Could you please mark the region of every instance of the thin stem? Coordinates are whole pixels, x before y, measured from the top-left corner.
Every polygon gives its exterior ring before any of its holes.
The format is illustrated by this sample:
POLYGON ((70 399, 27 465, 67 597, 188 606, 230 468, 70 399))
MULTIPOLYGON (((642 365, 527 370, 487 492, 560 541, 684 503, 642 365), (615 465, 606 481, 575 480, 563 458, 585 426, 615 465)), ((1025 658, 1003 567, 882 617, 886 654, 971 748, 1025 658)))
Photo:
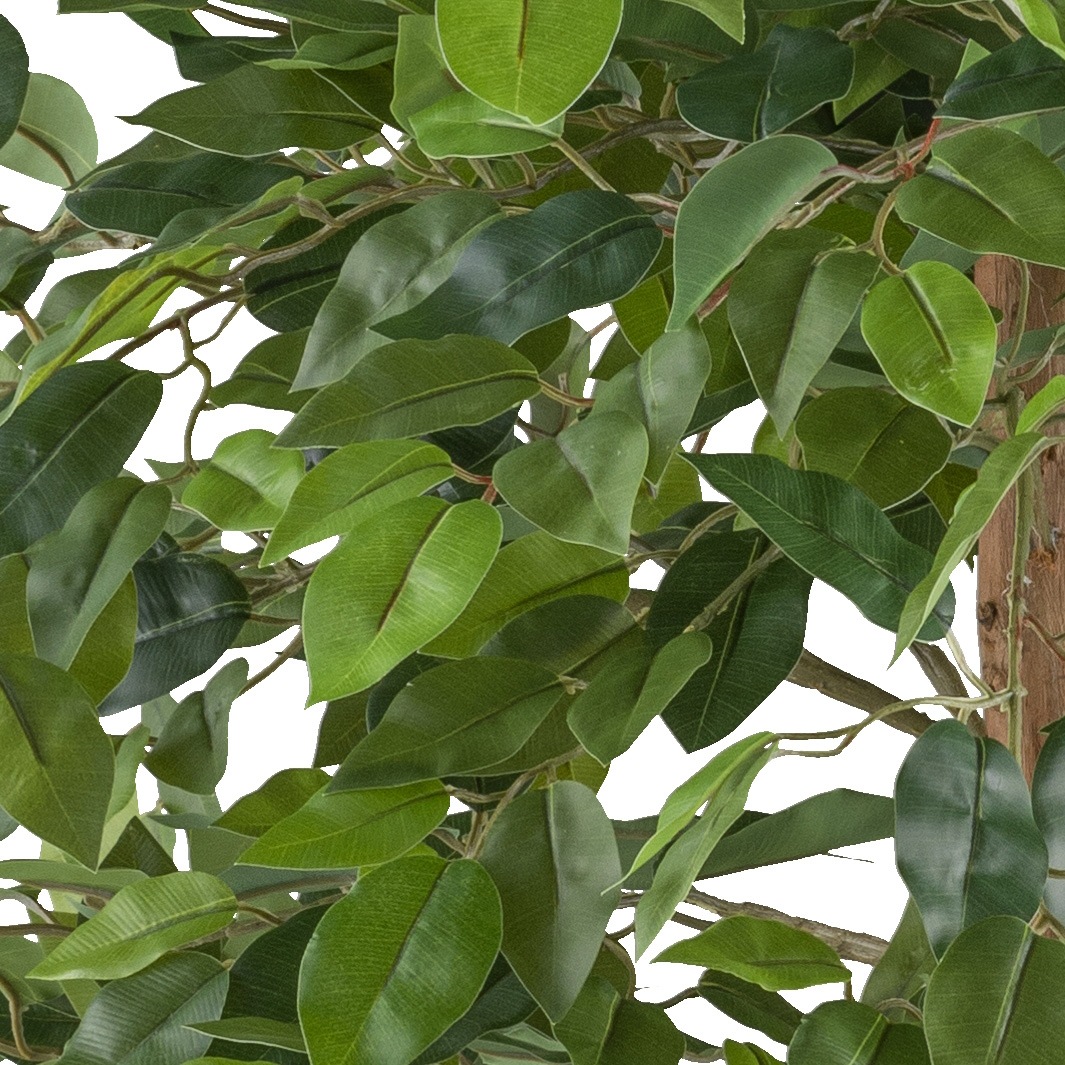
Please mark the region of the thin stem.
POLYGON ((198 9, 204 13, 212 15, 229 22, 249 28, 260 29, 279 34, 289 33, 289 26, 285 22, 245 15, 222 8, 213 3, 208 2, 198 9))
POLYGON ((898 998, 888 998, 878 1003, 876 1009, 882 1013, 891 1009, 900 1009, 908 1013, 916 1019, 919 1023, 923 1023, 923 1012, 914 1004, 906 999, 898 998))
MULTIPOLYGON (((243 301, 243 296, 239 291, 229 290, 217 293, 187 307, 155 325, 113 352, 107 357, 109 361, 119 361, 165 332, 180 328, 183 319, 187 322, 196 315, 209 308, 228 301, 243 301)), ((209 341, 200 342, 199 346, 209 342, 209 341)))
POLYGON ((183 435, 184 463, 186 469, 195 472, 198 468, 193 455, 193 437, 196 424, 201 413, 206 409, 212 387, 211 369, 195 354, 195 345, 192 339, 187 319, 180 317, 178 328, 182 337, 186 362, 197 370, 202 378, 201 391, 189 415, 183 435))
POLYGON ((46 334, 36 320, 26 309, 23 305, 9 301, 8 311, 18 319, 33 346, 45 339, 46 334))
POLYGON ((560 137, 553 145, 594 185, 598 188, 610 192, 616 192, 615 188, 590 164, 580 152, 560 137))
POLYGON ((771 565, 781 557, 781 550, 774 545, 768 548, 734 580, 694 618, 684 630, 685 633, 699 631, 706 628, 722 610, 771 565))
POLYGON ((540 389, 545 395, 563 405, 578 408, 590 408, 594 403, 595 399, 572 395, 540 379, 540 389))
POLYGON ((664 1010, 667 1010, 687 1000, 699 997, 699 992, 698 988, 693 986, 685 989, 679 992, 667 999, 653 1004, 664 1010))
POLYGON ((284 923, 284 919, 273 913, 246 902, 238 901, 237 908, 238 911, 250 914, 266 922, 275 926, 279 926, 284 923))
POLYGON ((972 685, 984 696, 992 694, 992 690, 986 683, 971 667, 968 663, 961 644, 952 630, 948 629, 946 633, 946 642, 957 667, 968 682, 972 685))
POLYGON ((886 225, 894 206, 898 191, 897 188, 888 192, 875 218, 871 236, 871 244, 883 267, 889 274, 896 275, 903 273, 900 269, 888 255, 884 245, 884 233, 886 225))
POLYGON ((303 635, 301 629, 286 646, 277 655, 269 664, 249 679, 240 694, 244 694, 271 676, 287 661, 296 655, 303 647, 303 635))
MULTIPOLYGON (((734 504, 728 504, 720 507, 707 517, 695 525, 679 546, 678 554, 683 554, 705 533, 718 524, 734 517, 738 514, 739 510, 734 504)), ((702 448, 693 448, 693 453, 697 453, 702 448)))

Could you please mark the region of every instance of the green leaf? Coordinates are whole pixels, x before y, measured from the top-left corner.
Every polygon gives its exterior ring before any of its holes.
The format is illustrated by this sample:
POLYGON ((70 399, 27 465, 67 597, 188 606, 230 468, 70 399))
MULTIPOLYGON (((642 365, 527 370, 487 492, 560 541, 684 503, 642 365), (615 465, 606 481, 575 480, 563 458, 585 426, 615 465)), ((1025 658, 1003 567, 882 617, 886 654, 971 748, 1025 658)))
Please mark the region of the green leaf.
POLYGON ((742 0, 669 0, 692 9, 706 16, 737 41, 743 42, 745 35, 745 26, 742 0))
POLYGON ((898 925, 884 953, 872 970, 863 989, 860 1001, 882 1010, 888 1018, 894 1013, 896 1019, 903 1019, 908 1015, 907 1011, 889 1007, 886 1003, 890 999, 912 1001, 923 995, 928 979, 936 964, 936 959, 929 944, 920 913, 912 899, 908 898, 898 925))
POLYGON ((401 213, 382 219, 365 232, 347 256, 336 284, 323 302, 310 333, 293 389, 320 387, 341 379, 370 351, 387 343, 387 338, 374 331, 374 324, 412 308, 448 278, 463 250, 478 231, 502 217, 496 202, 484 193, 469 190, 445 192, 428 198, 401 213))
POLYGON ((302 454, 273 448, 274 434, 262 429, 251 429, 229 436, 219 444, 210 462, 191 479, 181 497, 182 504, 198 512, 220 529, 243 531, 271 529, 279 519, 304 472, 304 460, 302 454))
POLYGON ((145 874, 138 870, 128 869, 102 869, 95 871, 66 862, 35 859, 9 859, 0 862, 0 874, 5 879, 15 880, 19 883, 48 890, 65 891, 106 898, 131 883, 145 880, 145 874))
POLYGON ((8 19, 0 17, 0 68, 3 72, 3 90, 0 94, 0 146, 6 143, 16 132, 30 82, 29 61, 24 43, 17 29, 8 19))
POLYGON ((417 436, 457 425, 478 425, 538 393, 539 384, 534 366, 514 350, 490 338, 456 335, 433 341, 405 340, 387 344, 365 354, 342 380, 327 386, 313 396, 278 437, 279 447, 342 446, 353 442, 417 436))
POLYGON ((29 77, 15 135, 0 145, 0 165, 32 178, 63 188, 72 185, 96 166, 98 146, 95 125, 82 97, 67 83, 47 74, 31 73, 29 77))
POLYGON ((960 498, 929 572, 909 595, 900 619, 894 657, 898 658, 918 635, 936 602, 949 585, 952 573, 971 552, 985 527, 1012 486, 1034 460, 1053 443, 1053 439, 1047 439, 1036 433, 1028 433, 1005 440, 996 446, 979 470, 976 481, 960 498))
MULTIPOLYGON (((715 648, 710 661, 698 670, 664 712, 664 720, 686 751, 704 748, 732 733, 787 677, 801 654, 805 631, 810 578, 787 558, 776 562, 722 610, 704 630, 715 648)), ((724 592, 766 549, 764 538, 753 532, 722 532, 715 530, 702 536, 674 562, 662 579, 647 618, 647 633, 658 646, 681 634, 706 606, 724 592)))
POLYGON ((920 910, 931 945, 940 958, 957 935, 988 916, 1009 915, 1029 920, 1038 908, 1047 876, 1047 848, 1033 818, 1031 800, 1019 767, 1000 742, 973 737, 959 721, 947 720, 935 723, 912 746, 900 770, 896 786, 896 861, 901 875, 920 910))
POLYGON ((985 121, 1057 110, 1065 108, 1065 61, 1032 36, 1022 36, 1017 40, 997 49, 962 72, 946 89, 938 113, 941 117, 985 121))
POLYGON ((106 698, 99 711, 106 715, 153 699, 208 670, 234 642, 246 621, 250 607, 248 594, 240 580, 223 564, 207 555, 173 551, 165 536, 133 568, 139 602, 133 663, 121 684, 106 698))
POLYGON ((473 655, 508 622, 540 605, 565 597, 580 595, 596 595, 623 602, 628 593, 628 574, 623 562, 615 555, 596 548, 562 542, 544 532, 536 531, 511 542, 502 548, 466 609, 442 635, 425 646, 426 653, 457 657, 473 655))
MULTIPOLYGON (((829 474, 792 470, 770 456, 737 455, 692 455, 691 460, 710 484, 735 502, 796 564, 846 595, 871 622, 895 630, 907 596, 930 569, 928 553, 903 538, 874 503, 858 489, 829 474)), ((950 624, 954 598, 948 589, 940 599, 918 638, 938 639, 950 624)))
POLYGON ((1028 400, 1019 416, 1015 432, 1018 436, 1041 429, 1048 419, 1058 412, 1065 400, 1065 375, 1057 375, 1053 377, 1028 400))
POLYGON ((304 955, 299 982, 299 1019, 314 1065, 407 1065, 467 1011, 477 997, 499 949, 502 928, 498 896, 489 876, 474 862, 461 859, 447 863, 435 857, 409 857, 394 861, 360 879, 342 901, 334 905, 319 924, 304 955))
POLYGON ((1 653, 0 658, 0 744, 5 752, 5 772, 0 775, 0 806, 26 828, 90 868, 96 869, 114 776, 114 758, 111 744, 98 723, 94 706, 82 687, 71 677, 52 664, 24 655, 1 653), (77 757, 76 772, 72 771, 71 757, 77 757))
POLYGON ((779 1060, 773 1057, 761 1047, 750 1043, 739 1043, 730 1039, 726 1039, 723 1046, 726 1065, 782 1065, 779 1060))
POLYGON ((310 70, 275 70, 249 63, 211 82, 166 95, 126 121, 151 128, 204 149, 240 156, 255 156, 294 146, 330 150, 356 143, 374 131, 373 120, 353 104, 352 100, 333 83, 310 70))
POLYGON ((421 441, 381 440, 348 445, 329 455, 310 470, 296 488, 260 560, 260 566, 267 566, 279 561, 296 550, 336 535, 344 535, 359 525, 377 517, 392 505, 422 494, 453 475, 451 459, 439 448, 421 441))
POLYGON ((618 898, 616 887, 621 871, 612 826, 593 792, 574 781, 562 781, 526 792, 499 813, 486 837, 481 859, 498 888, 503 908, 503 952, 517 975, 551 1020, 558 1021, 572 1008, 597 957, 609 919, 618 898))
POLYGON ((85 1012, 78 1029, 66 1045, 62 1057, 64 1065, 172 1065, 182 1065, 206 1050, 211 1040, 186 1026, 216 1019, 222 1011, 229 975, 218 961, 202 953, 180 953, 162 959, 138 974, 109 983, 96 994, 85 1012))
POLYGON ((45 382, 12 411, 0 428, 0 554, 23 550, 39 538, 60 528, 83 495, 97 484, 118 475, 155 413, 163 391, 156 375, 131 370, 115 362, 91 362, 68 367, 45 382))
POLYGON ((588 0, 579 7, 554 5, 544 0, 532 0, 520 6, 496 0, 438 0, 436 16, 441 45, 450 70, 465 87, 489 103, 540 125, 565 112, 593 81, 607 59, 622 19, 622 0, 588 0))
POLYGON ((623 368, 608 381, 598 386, 595 396, 595 418, 609 411, 620 411, 630 415, 644 425, 649 441, 649 452, 645 476, 653 485, 661 482, 668 463, 686 432, 710 371, 710 353, 703 332, 692 322, 685 329, 660 336, 637 362, 623 368))
POLYGON ((333 778, 330 791, 384 787, 485 770, 517 753, 563 695, 558 675, 533 663, 498 657, 461 659, 426 671, 407 683, 390 703, 381 721, 353 750, 333 778))
MULTIPOLYGON (((825 103, 845 96, 851 84, 854 64, 852 49, 825 26, 794 27, 783 23, 774 26, 760 47, 752 53, 729 57, 681 83, 676 94, 679 112, 688 124, 715 138, 745 142, 755 141, 779 132, 825 103)), ((738 39, 743 40, 741 13, 738 39)))
POLYGON ((229 663, 210 678, 204 689, 186 696, 170 714, 144 762, 151 773, 172 786, 198 794, 212 794, 225 772, 228 760, 229 718, 232 704, 241 693, 248 679, 248 664, 246 659, 238 659, 229 663))
POLYGON ((329 775, 316 768, 288 768, 275 773, 256 790, 240 798, 215 821, 216 826, 238 834, 258 838, 276 824, 300 808, 330 780, 329 775))
POLYGON ((360 791, 327 792, 323 789, 298 809, 269 828, 239 859, 242 864, 291 869, 345 869, 382 864, 400 856, 421 841, 444 820, 448 809, 448 794, 437 780, 403 786, 360 791))
POLYGON ((224 928, 233 920, 238 904, 229 888, 217 878, 201 872, 178 872, 133 883, 121 889, 100 911, 62 940, 32 972, 36 978, 69 980, 76 979, 115 980, 142 970, 167 952, 224 928))
POLYGON ((874 388, 839 388, 826 392, 804 406, 795 424, 795 433, 802 447, 805 468, 830 473, 857 486, 884 509, 916 494, 945 465, 952 447, 952 438, 935 415, 909 404, 899 396, 874 388))
MULTIPOLYGON (((1033 144, 1019 134, 1003 128, 975 128, 941 142, 922 173, 901 187, 896 206, 901 219, 971 251, 1001 253, 1048 265, 1065 266, 1065 174, 1033 144), (1015 181, 1016 173, 1025 173, 1024 182, 1015 181)), ((943 293, 948 302, 957 297, 943 293)))
POLYGON ((560 540, 596 547, 621 555, 628 551, 633 509, 648 457, 647 435, 640 423, 621 411, 610 411, 571 424, 557 436, 535 440, 502 456, 493 469, 493 480, 499 492, 518 513, 560 540))
POLYGON ((390 507, 389 520, 348 539, 318 564, 308 587, 304 605, 304 634, 312 685, 311 702, 357 692, 380 680, 394 665, 441 634, 466 608, 495 558, 501 535, 501 522, 495 509, 476 499, 451 506, 438 499, 414 498, 390 507))
POLYGON ((642 644, 636 653, 627 647, 610 659, 570 706, 567 719, 571 729, 583 747, 604 766, 629 749, 650 722, 661 713, 688 681, 693 673, 705 664, 711 653, 711 641, 704 633, 692 633, 679 635, 658 649, 642 644))
POLYGON ((756 246, 733 281, 726 306, 728 318, 753 382, 781 434, 785 433, 798 411, 806 391, 842 339, 865 294, 880 269, 875 257, 849 249, 837 234, 806 228, 772 232, 756 246))
POLYGON ((695 936, 668 947, 655 960, 697 965, 731 974, 770 991, 802 988, 846 981, 851 978, 851 973, 831 948, 809 933, 774 920, 741 915, 720 919, 695 936))
MULTIPOLYGON (((1062 869, 1065 865, 1065 826, 1060 815, 1063 790, 1065 786, 1065 768, 1063 764, 1065 734, 1056 722, 1052 727, 1045 729, 1046 738, 1037 760, 1032 781, 1032 797, 1033 813, 1048 848, 1050 869, 1062 869)), ((1053 875, 1047 881, 1044 893, 1044 903, 1059 922, 1065 914, 1065 881, 1053 875)))
POLYGON ((490 337, 509 344, 526 333, 578 309, 622 297, 639 283, 660 251, 662 236, 653 220, 641 206, 622 196, 596 189, 570 192, 555 196, 528 214, 507 218, 480 231, 466 247, 447 281, 411 310, 378 323, 375 330, 390 337, 433 339, 456 333, 490 337))
POLYGON ((749 251, 793 209, 795 204, 824 180, 822 171, 836 164, 832 152, 807 137, 781 135, 751 144, 716 166, 700 180, 682 204, 677 216, 674 251, 675 295, 667 328, 678 329, 687 321, 749 251))
POLYGON ((26 594, 37 655, 65 669, 71 665, 95 621, 99 618, 130 573, 135 562, 153 544, 161 532, 170 510, 171 496, 165 485, 143 485, 138 479, 126 477, 106 481, 87 492, 76 505, 61 530, 36 543, 28 553, 30 565, 26 594))
POLYGON ((1009 917, 995 917, 982 922, 959 936, 932 975, 924 1003, 925 1030, 933 1065, 965 1065, 977 1061, 995 1061, 997 1065, 1053 1065, 1065 1035, 1065 945, 1037 935, 1023 921, 1009 917))
POLYGON ((892 1024, 879 1012, 870 1006, 850 1001, 836 1001, 822 1004, 804 1019, 789 1047, 788 1057, 789 1065, 905 1065, 929 1065, 928 1049, 921 1028, 912 1024, 892 1024))
POLYGON ((761 1031, 772 1039, 785 1045, 789 1043, 803 1017, 802 1012, 777 993, 767 991, 757 985, 724 972, 709 970, 702 974, 697 985, 699 996, 724 1014, 746 1027, 761 1031))
POLYGON ((307 337, 306 329, 272 336, 258 344, 241 360, 227 379, 215 385, 210 392, 210 400, 217 407, 240 403, 266 408, 296 412, 305 404, 311 394, 306 391, 292 394, 293 380, 299 367, 307 337))
POLYGON ((279 1048, 306 1055, 306 1047, 299 1025, 255 1016, 243 1017, 231 1016, 224 1019, 187 1024, 187 1028, 215 1039, 236 1043, 279 1048))

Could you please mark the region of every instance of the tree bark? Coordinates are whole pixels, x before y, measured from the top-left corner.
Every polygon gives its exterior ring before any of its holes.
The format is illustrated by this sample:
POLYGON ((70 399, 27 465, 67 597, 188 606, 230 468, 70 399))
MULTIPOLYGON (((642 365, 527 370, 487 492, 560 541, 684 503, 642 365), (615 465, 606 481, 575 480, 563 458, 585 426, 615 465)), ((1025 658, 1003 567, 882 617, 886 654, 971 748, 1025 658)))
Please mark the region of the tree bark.
MULTIPOLYGON (((1020 678, 1025 691, 1022 764, 1029 781, 1043 740, 1040 729, 1065 715, 1065 663, 1037 633, 1036 624, 1049 636, 1065 633, 1065 543, 1058 554, 1058 530, 1065 530, 1065 446, 1055 446, 1043 454, 1036 470, 1036 521, 1030 543, 1026 575, 1026 611, 1029 622, 1024 626, 1020 678)), ((979 540, 977 576, 978 592, 977 614, 981 669, 984 679, 995 691, 1007 687, 1007 596, 1014 541, 1015 493, 1009 493, 979 540)), ((1012 335, 1021 296, 1021 272, 1015 260, 1000 256, 985 256, 975 264, 975 283, 989 304, 1003 312, 998 334, 1002 343, 1012 335)), ((1026 331, 1065 323, 1065 301, 1057 302, 1065 291, 1065 271, 1032 265, 1026 331)), ((1054 375, 1065 373, 1065 356, 1058 356, 1034 379, 1021 385, 1026 396, 1032 396, 1054 375)), ((1007 739, 1007 716, 999 710, 985 711, 988 734, 1005 743, 1007 739)), ((985 427, 1000 437, 1006 429, 1003 415, 995 415, 985 427)), ((1062 432, 1061 427, 1046 432, 1062 432)))

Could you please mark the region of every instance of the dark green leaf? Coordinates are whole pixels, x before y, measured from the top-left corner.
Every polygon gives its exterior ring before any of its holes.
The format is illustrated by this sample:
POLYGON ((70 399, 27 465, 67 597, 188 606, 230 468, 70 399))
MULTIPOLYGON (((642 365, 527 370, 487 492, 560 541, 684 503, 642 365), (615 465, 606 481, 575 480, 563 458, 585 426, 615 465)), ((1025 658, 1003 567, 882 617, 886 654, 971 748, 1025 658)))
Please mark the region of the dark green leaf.
POLYGON ((930 1061, 924 1035, 920 1028, 911 1024, 890 1024, 884 1016, 870 1006, 848 1001, 823 1003, 804 1019, 789 1047, 788 1065, 927 1065, 930 1061))
POLYGON ((761 1031, 775 1041, 785 1044, 789 1043, 803 1016, 802 1012, 777 993, 766 991, 757 985, 725 972, 709 970, 702 974, 697 985, 699 996, 732 1019, 747 1027, 761 1031))
POLYGON ((0 17, 0 68, 3 72, 3 88, 0 94, 0 146, 7 142, 16 132, 30 80, 28 55, 20 34, 8 19, 0 17))
MULTIPOLYGON (((1034 816, 1048 848, 1050 868, 1058 870, 1065 868, 1065 823, 1062 818, 1062 797, 1065 792, 1065 733, 1059 723, 1047 730, 1046 740, 1038 757, 1032 780, 1032 800, 1034 816)), ((1044 903, 1057 920, 1061 921, 1065 915, 1065 880, 1053 876, 1046 881, 1044 903)))
POLYGON ((238 834, 258 838, 274 825, 296 811, 329 781, 329 776, 317 768, 291 768, 282 770, 272 776, 256 790, 240 798, 215 821, 216 826, 238 834))
POLYGON ((904 1010, 892 1009, 885 1005, 889 999, 912 1001, 922 993, 936 964, 936 959, 929 944, 920 913, 912 899, 908 898, 897 928, 882 957, 873 968, 862 991, 861 1001, 882 1010, 887 1016, 900 1021, 909 1015, 904 1010))
POLYGON ((253 348, 240 362, 229 377, 212 388, 210 396, 211 402, 218 407, 238 403, 294 412, 299 410, 310 396, 311 392, 292 393, 293 381, 299 367, 307 337, 307 330, 299 330, 269 337, 253 348))

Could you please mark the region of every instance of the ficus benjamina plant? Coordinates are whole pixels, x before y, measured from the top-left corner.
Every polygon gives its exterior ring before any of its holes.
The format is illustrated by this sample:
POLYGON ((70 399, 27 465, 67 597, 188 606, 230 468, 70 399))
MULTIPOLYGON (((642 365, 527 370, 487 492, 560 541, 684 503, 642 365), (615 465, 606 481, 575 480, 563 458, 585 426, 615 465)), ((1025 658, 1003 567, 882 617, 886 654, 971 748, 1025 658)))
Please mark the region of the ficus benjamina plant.
POLYGON ((0 215, 0 301, 14 331, 0 355, 0 813, 42 841, 39 855, 0 862, 22 922, 0 926, 0 1050, 14 1061, 75 1065, 434 1065, 676 1065, 680 1061, 805 1065, 1061 1065, 1065 1056, 1065 580, 1055 559, 1065 480, 1055 446, 1065 407, 1061 292, 1065 291, 1065 15, 1047 0, 249 0, 59 0, 60 13, 118 12, 170 46, 187 86, 129 117, 145 138, 100 163, 93 120, 73 87, 36 72, 12 23, 0 18, 0 165, 65 190, 56 216, 40 232, 0 215), (709 895, 713 878, 892 836, 909 901, 892 941, 709 895), (291 660, 306 664, 311 704, 325 704, 313 765, 292 765, 222 811, 215 790, 227 766, 229 707, 291 660), (751 785, 774 758, 839 756, 868 727, 913 736, 893 797, 828 790, 771 815, 747 808, 751 785), (803 649, 812 580, 834 587, 921 664, 928 688, 892 694, 803 649), (641 820, 612 823, 596 795, 610 767, 658 717, 702 766, 641 820), (855 708, 848 727, 752 733, 744 722, 786 680, 855 708), (753 1041, 712 1045, 677 1027, 671 1007, 693 998, 748 1027, 753 1041), (202 413, 235 404, 268 411, 282 430, 242 429, 202 454, 195 429, 202 413), (637 998, 634 960, 688 965, 693 986, 665 1003, 637 998), (749 453, 714 453, 708 430, 752 402, 767 412, 749 453), (150 480, 124 468, 161 405, 183 460, 152 459, 150 480), (231 323, 251 316, 270 332, 226 376, 213 361, 231 323), (980 603, 955 603, 950 577, 979 551, 980 603), (951 624, 978 609, 983 662, 967 664, 951 624), (45 276, 52 262, 114 248, 116 265, 45 276), (198 385, 192 410, 163 400, 165 382, 186 375, 198 385), (279 637, 289 642, 253 677, 242 651, 279 637), (783 992, 824 985, 835 997, 804 1013, 783 992), (139 707, 139 724, 115 736, 100 719, 139 707), (133 784, 143 766, 159 795, 147 810, 133 784), (671 921, 695 933, 662 949, 654 942, 671 921), (590 331, 571 316, 594 306, 610 313, 590 331), (857 998, 848 962, 874 966, 857 998))

